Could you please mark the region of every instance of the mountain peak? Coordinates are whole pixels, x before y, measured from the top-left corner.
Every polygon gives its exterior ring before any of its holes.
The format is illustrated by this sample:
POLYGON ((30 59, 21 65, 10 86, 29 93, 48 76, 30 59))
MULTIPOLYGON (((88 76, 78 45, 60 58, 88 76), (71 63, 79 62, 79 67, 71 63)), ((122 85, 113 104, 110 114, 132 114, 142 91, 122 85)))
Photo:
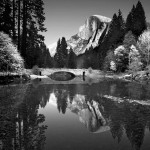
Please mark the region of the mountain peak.
MULTIPOLYGON (((99 38, 100 40, 102 33, 105 38, 105 35, 103 33, 104 31, 106 35, 107 33, 108 25, 110 24, 111 20, 110 18, 104 16, 98 15, 93 15, 86 19, 85 24, 79 27, 79 32, 71 37, 67 42, 68 46, 68 47, 72 48, 76 55, 78 55, 82 54, 92 46, 93 48, 97 47, 99 43, 99 38)), ((57 45, 56 43, 54 44, 49 46, 49 48, 51 56, 54 56, 56 51, 56 47, 57 45)))
POLYGON ((94 15, 92 16, 96 17, 102 22, 108 23, 111 22, 111 19, 107 17, 99 15, 94 15))

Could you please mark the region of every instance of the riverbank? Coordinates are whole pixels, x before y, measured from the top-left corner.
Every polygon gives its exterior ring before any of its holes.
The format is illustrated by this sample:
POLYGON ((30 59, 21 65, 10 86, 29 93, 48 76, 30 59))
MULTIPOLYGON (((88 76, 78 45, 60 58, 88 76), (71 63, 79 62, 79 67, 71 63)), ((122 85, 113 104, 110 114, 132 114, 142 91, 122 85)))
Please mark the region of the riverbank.
POLYGON ((100 70, 86 69, 68 69, 64 68, 60 69, 55 68, 49 69, 50 68, 46 69, 40 69, 41 73, 41 75, 32 75, 30 72, 31 76, 30 74, 31 79, 40 78, 50 78, 47 76, 49 76, 54 73, 56 72, 60 72, 61 71, 73 73, 75 76, 83 78, 83 73, 86 78, 96 79, 105 78, 114 79, 118 79, 130 81, 143 81, 148 80, 146 81, 150 80, 150 75, 146 72, 148 71, 141 71, 134 73, 127 72, 123 73, 114 73, 110 71, 105 72, 100 70))
MULTIPOLYGON (((98 81, 104 79, 102 78, 109 79, 118 79, 120 80, 141 82, 146 81, 150 81, 150 75, 146 72, 148 71, 140 71, 133 74, 129 73, 130 72, 122 73, 118 73, 108 72, 104 72, 100 70, 86 69, 68 69, 64 68, 60 69, 54 68, 46 68, 48 69, 39 68, 39 75, 35 75, 33 74, 31 69, 26 69, 25 72, 21 73, 22 74, 16 73, 6 73, 0 72, 0 84, 5 84, 13 82, 15 82, 19 83, 19 82, 37 79, 42 79, 49 81, 49 83, 61 82, 62 81, 57 81, 50 79, 50 75, 56 72, 62 71, 67 72, 73 73, 77 78, 74 80, 73 81, 76 81, 76 79, 84 80, 89 81, 87 82, 91 81, 98 82, 98 81), (84 74, 85 78, 85 80, 83 77, 84 74)), ((70 82, 72 81, 66 81, 68 82, 66 83, 70 82)), ((62 82, 64 82, 63 80, 62 82)))
POLYGON ((30 75, 27 73, 23 73, 9 72, 0 72, 0 84, 8 84, 14 82, 16 83, 25 82, 29 80, 30 80, 30 75))

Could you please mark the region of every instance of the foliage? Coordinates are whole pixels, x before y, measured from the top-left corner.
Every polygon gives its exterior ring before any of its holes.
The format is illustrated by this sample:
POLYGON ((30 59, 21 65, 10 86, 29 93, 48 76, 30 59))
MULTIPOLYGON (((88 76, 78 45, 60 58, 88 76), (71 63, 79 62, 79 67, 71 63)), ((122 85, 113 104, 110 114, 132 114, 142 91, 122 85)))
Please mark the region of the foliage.
POLYGON ((130 48, 129 57, 129 70, 134 73, 135 72, 140 71, 142 67, 142 63, 141 63, 139 51, 137 50, 135 46, 132 45, 130 48))
POLYGON ((38 66, 36 64, 34 67, 33 65, 32 72, 33 74, 38 75, 39 75, 40 70, 38 66))
POLYGON ((149 64, 146 68, 148 73, 150 74, 150 66, 149 64))
POLYGON ((145 66, 150 64, 150 30, 145 30, 142 34, 138 39, 138 40, 137 44, 140 52, 142 61, 144 65, 145 66))
POLYGON ((88 73, 91 74, 92 74, 93 70, 90 66, 88 69, 88 73))
POLYGON ((5 0, 7 1, 2 1, 1 4, 0 8, 1 6, 0 13, 0 31, 2 31, 6 33, 7 34, 11 35, 13 28, 12 27, 13 21, 12 23, 11 11, 12 13, 11 5, 11 1, 9 0, 5 0))
POLYGON ((8 34, 13 37, 13 39, 17 45, 19 51, 22 57, 24 58, 25 62, 25 67, 27 68, 31 68, 35 65, 38 65, 43 67, 47 67, 47 66, 51 67, 52 65, 49 63, 52 61, 47 59, 51 59, 47 48, 43 46, 44 41, 44 37, 39 33, 47 31, 46 30, 44 26, 45 17, 44 10, 44 5, 43 0, 22 0, 24 1, 18 0, 2 0, 0 4, 0 30, 8 34))
POLYGON ((131 46, 132 45, 136 45, 136 41, 135 37, 132 32, 133 31, 130 31, 126 33, 124 38, 123 43, 124 47, 127 49, 128 53, 130 48, 131 46))
POLYGON ((98 60, 100 61, 99 67, 102 68, 109 68, 108 66, 110 65, 111 59, 108 63, 108 58, 106 58, 109 52, 107 52, 111 49, 113 51, 115 51, 113 50, 119 46, 117 45, 121 45, 123 41, 125 33, 125 24, 122 14, 122 13, 119 9, 118 15, 116 14, 114 14, 111 22, 109 26, 109 28, 108 32, 103 41, 99 47, 98 49, 99 53, 98 56, 99 56, 98 60))
POLYGON ((116 70, 120 72, 121 71, 125 71, 127 69, 128 65, 128 54, 126 48, 124 46, 120 45, 119 47, 115 49, 114 53, 116 61, 116 70))
POLYGON ((19 71, 24 68, 24 62, 22 58, 17 50, 17 49, 13 43, 11 38, 7 35, 1 32, 0 33, 0 70, 3 71, 19 71))
POLYGON ((142 63, 138 60, 140 59, 136 59, 130 63, 129 66, 129 70, 133 73, 134 73, 141 70, 142 67, 142 63))
POLYGON ((68 64, 67 67, 69 68, 73 68, 71 69, 76 68, 76 57, 77 57, 71 48, 70 51, 68 55, 68 64))
POLYGON ((111 61, 110 64, 110 69, 114 71, 116 71, 116 63, 113 61, 111 61))
MULTIPOLYGON (((67 45, 66 39, 64 37, 60 40, 58 40, 56 51, 54 58, 51 57, 49 51, 46 46, 44 42, 44 36, 41 35, 41 33, 46 31, 44 24, 45 19, 44 6, 43 0, 1 0, 0 5, 0 30, 8 34, 12 37, 14 41, 17 45, 19 51, 25 62, 25 68, 31 68, 35 65, 38 65, 40 67, 56 67, 61 68, 66 67, 71 68, 75 68, 79 67, 86 68, 92 67, 94 69, 100 69, 104 68, 109 70, 114 68, 119 71, 124 71, 128 66, 128 56, 130 49, 131 45, 136 45, 137 39, 149 25, 146 21, 145 13, 142 5, 140 0, 135 7, 134 5, 127 17, 126 22, 124 20, 121 10, 114 14, 111 22, 106 27, 99 40, 99 46, 95 48, 91 46, 89 50, 84 53, 84 55, 76 56, 72 50, 68 50, 67 45), (119 45, 124 45, 126 52, 120 51, 117 56, 113 56, 114 51, 118 48, 119 45), (111 65, 115 63, 116 66, 111 65), (124 55, 119 55, 119 53, 122 54, 124 55)), ((143 46, 143 44, 139 44, 140 53, 142 62, 144 65, 149 64, 149 54, 146 54, 146 46, 143 46)))
POLYGON ((112 68, 111 63, 112 62, 116 61, 115 60, 115 57, 113 52, 114 51, 110 50, 107 52, 107 56, 105 58, 104 66, 104 70, 112 70, 111 66, 112 68))
POLYGON ((118 15, 114 14, 112 20, 110 24, 109 30, 107 36, 107 37, 109 44, 109 48, 114 47, 119 43, 122 43, 125 32, 125 24, 124 20, 122 16, 122 13, 119 9, 118 15))

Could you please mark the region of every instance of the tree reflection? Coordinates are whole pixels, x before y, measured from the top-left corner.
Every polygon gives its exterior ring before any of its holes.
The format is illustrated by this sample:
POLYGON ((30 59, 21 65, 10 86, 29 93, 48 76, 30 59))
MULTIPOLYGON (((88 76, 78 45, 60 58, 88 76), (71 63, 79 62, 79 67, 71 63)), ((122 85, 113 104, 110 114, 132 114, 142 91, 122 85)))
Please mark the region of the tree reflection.
POLYGON ((111 81, 113 82, 102 82, 98 84, 86 85, 82 84, 74 85, 41 85, 37 82, 36 86, 33 84, 13 86, 5 86, 0 89, 0 141, 1 149, 5 150, 43 150, 44 148, 46 138, 45 135, 45 131, 47 126, 42 125, 45 119, 44 115, 38 113, 39 107, 45 107, 50 99, 50 95, 53 93, 56 98, 57 106, 59 112, 65 114, 68 108, 72 113, 78 114, 80 122, 84 124, 87 129, 91 132, 95 133, 99 133, 104 132, 110 130, 112 137, 120 143, 123 137, 126 136, 129 140, 132 146, 137 150, 141 149, 144 140, 145 130, 146 128, 150 128, 150 106, 143 105, 136 103, 131 103, 125 99, 131 98, 142 99, 149 98, 148 94, 149 90, 149 85, 142 85, 136 84, 136 88, 134 89, 136 83, 129 83, 123 82, 123 84, 117 82, 111 81), (124 102, 120 102, 116 100, 111 100, 105 97, 106 94, 118 97, 124 99, 124 102))
MULTIPOLYGON (((82 122, 90 132, 98 133, 103 132, 109 129, 114 139, 117 139, 118 143, 120 143, 122 139, 122 138, 126 133, 126 135, 134 149, 138 150, 140 149, 142 145, 144 140, 145 128, 149 127, 150 117, 149 118, 150 111, 150 107, 148 106, 143 105, 134 103, 130 103, 125 100, 125 101, 121 103, 118 101, 119 102, 109 100, 103 96, 102 90, 98 91, 98 89, 101 89, 96 86, 98 85, 93 85, 94 91, 89 85, 87 86, 81 85, 82 87, 82 91, 78 90, 76 90, 76 88, 72 88, 72 84, 71 86, 65 86, 58 86, 54 88, 54 93, 57 98, 57 105, 59 112, 65 113, 66 112, 66 108, 70 109, 73 113, 76 113, 79 117, 80 122, 82 122), (71 91, 74 89, 75 91, 76 92, 71 91)), ((125 84, 125 85, 130 93, 129 98, 131 95, 131 97, 139 99, 143 98, 143 90, 137 95, 133 94, 136 93, 140 88, 141 87, 137 87, 134 92, 133 87, 131 84, 125 84)), ((122 84, 119 84, 119 90, 116 84, 113 83, 109 85, 110 88, 104 88, 109 90, 110 94, 116 95, 121 92, 120 85, 122 84)), ((98 86, 101 87, 99 84, 98 86)), ((78 87, 80 86, 79 84, 78 87)))
POLYGON ((113 138, 115 138, 117 137, 119 143, 121 140, 121 138, 123 134, 123 131, 125 131, 126 135, 128 138, 132 146, 137 150, 139 150, 141 147, 144 139, 145 129, 147 125, 148 125, 150 120, 149 115, 150 111, 150 107, 138 104, 133 104, 125 102, 123 103, 117 103, 112 101, 108 102, 107 100, 107 103, 105 97, 103 100, 103 104, 105 109, 106 117, 109 117, 110 119, 110 125, 111 131, 113 138))
POLYGON ((47 93, 46 91, 48 90, 42 90, 42 93, 40 97, 37 96, 39 92, 39 88, 33 88, 32 85, 27 85, 23 84, 25 85, 8 86, 4 86, 3 90, 1 90, 0 95, 0 100, 1 98, 0 105, 0 133, 1 149, 4 150, 34 150, 43 150, 45 143, 46 138, 45 135, 45 131, 47 127, 47 126, 41 124, 43 123, 45 119, 44 115, 40 114, 38 114, 38 109, 41 101, 43 98, 45 102, 45 104, 48 99, 47 93))
POLYGON ((67 88, 67 86, 65 85, 61 85, 60 84, 59 89, 55 89, 54 92, 55 95, 57 99, 57 105, 58 111, 63 113, 64 114, 65 114, 67 106, 67 102, 69 98, 69 94, 67 88))

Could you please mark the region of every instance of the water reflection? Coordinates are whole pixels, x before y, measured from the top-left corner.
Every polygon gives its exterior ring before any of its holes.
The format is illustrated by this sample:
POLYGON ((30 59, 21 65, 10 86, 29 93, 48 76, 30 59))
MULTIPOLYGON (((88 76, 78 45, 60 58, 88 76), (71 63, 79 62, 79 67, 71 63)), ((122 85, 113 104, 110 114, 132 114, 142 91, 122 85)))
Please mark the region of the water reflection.
POLYGON ((0 87, 0 149, 23 150, 21 149, 30 150, 38 149, 44 150, 44 146, 49 149, 48 141, 52 141, 50 149, 77 149, 74 140, 71 140, 72 135, 66 131, 70 131, 70 129, 75 131, 73 138, 80 141, 87 139, 85 147, 84 141, 79 148, 83 150, 90 146, 94 149, 100 148, 99 141, 97 141, 97 134, 101 141, 106 138, 109 144, 103 145, 103 149, 112 149, 112 145, 114 144, 114 149, 124 149, 125 144, 128 144, 128 149, 133 149, 137 150, 142 149, 146 150, 150 148, 150 145, 148 141, 150 136, 149 129, 150 131, 150 107, 149 103, 150 97, 150 89, 148 84, 143 85, 135 83, 122 82, 113 80, 111 81, 101 81, 100 83, 91 85, 83 84, 65 84, 67 85, 59 84, 49 85, 41 84, 37 81, 33 81, 33 83, 13 86, 4 86, 0 87), (62 143, 61 147, 57 144, 53 146, 53 141, 58 142, 60 131, 66 139, 69 136, 71 144, 67 147, 65 142, 62 143), (54 106, 59 114, 64 116, 65 123, 63 123, 62 118, 58 120, 52 112, 52 108, 48 105, 54 106), (84 126, 88 132, 82 131, 81 127, 75 121, 84 126), (115 142, 117 139, 118 144, 114 143, 110 140, 110 134, 115 142), (65 124, 66 127, 61 128, 56 126, 60 124, 65 124), (50 134, 47 128, 51 127, 51 130, 56 129, 54 134, 52 130, 50 134), (51 125, 56 119, 58 123, 53 126, 51 125), (47 110, 40 115, 41 110, 47 110), (126 137, 130 145, 125 141, 126 137), (103 133, 108 133, 106 132, 112 133, 104 135, 103 133), (74 126, 70 123, 74 121, 74 126), (81 139, 76 139, 77 136, 81 139), (73 113, 76 117, 72 116, 73 113), (51 116, 50 120, 47 119, 51 116), (53 138, 50 136, 55 135, 53 138), (74 120, 70 119, 74 117, 74 120))
POLYGON ((43 150, 43 148, 45 144, 45 140, 46 138, 44 132, 47 127, 40 123, 44 122, 45 118, 43 114, 38 114, 38 110, 40 101, 41 101, 41 96, 40 99, 37 95, 37 91, 31 86, 33 85, 29 85, 23 84, 25 85, 16 85, 1 86, 0 89, 0 149, 5 150, 35 150, 33 149, 43 150))

